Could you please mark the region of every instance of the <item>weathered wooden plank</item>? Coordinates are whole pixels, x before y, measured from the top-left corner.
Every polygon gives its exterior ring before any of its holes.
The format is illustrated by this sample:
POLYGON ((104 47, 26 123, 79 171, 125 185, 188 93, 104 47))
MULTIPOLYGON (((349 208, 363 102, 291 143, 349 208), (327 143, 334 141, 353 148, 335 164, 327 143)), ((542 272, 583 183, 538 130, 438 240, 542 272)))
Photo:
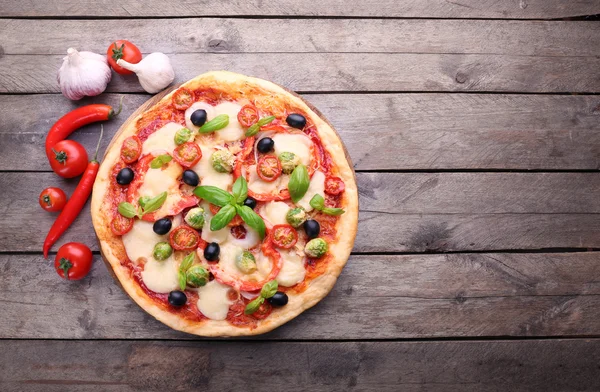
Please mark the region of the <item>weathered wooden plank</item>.
POLYGON ((451 390, 470 391, 591 391, 600 388, 597 365, 600 360, 600 341, 596 339, 582 340, 561 340, 444 342, 337 342, 313 343, 217 342, 25 341, 1 341, 0 347, 7 355, 0 357, 0 363, 4 376, 0 381, 0 386, 4 392, 53 391, 97 391, 117 392, 140 391, 235 390, 256 391, 293 389, 300 391, 446 391, 451 390))
MULTIPOLYGON (((358 170, 407 169, 598 169, 600 149, 600 124, 597 119, 600 109, 600 98, 593 96, 432 94, 368 94, 318 95, 305 96, 335 125, 342 137, 358 170)), ((50 170, 44 152, 45 135, 52 124, 65 113, 80 105, 95 102, 117 105, 119 95, 109 94, 75 103, 59 95, 0 95, 0 170, 50 170), (25 107, 33 108, 25 117, 20 110, 25 107)), ((148 95, 125 95, 123 112, 117 120, 104 123, 105 136, 101 148, 102 152, 121 123, 147 99, 148 95)), ((72 135, 72 139, 79 141, 91 152, 97 146, 98 124, 84 128, 72 135)))
MULTIPOLYGON (((184 82, 206 71, 223 69, 268 79, 299 92, 317 91, 428 91, 553 92, 600 92, 600 77, 596 71, 600 66, 600 57, 517 56, 513 55, 384 53, 252 53, 230 54, 208 53, 178 53, 170 56, 175 70, 175 83, 184 82)), ((3 55, 0 59, 0 93, 55 93, 60 91, 56 79, 56 73, 62 62, 62 55, 3 55)), ((143 92, 135 77, 115 76, 108 87, 107 92, 143 92)))
POLYGON ((129 37, 146 53, 157 51, 168 53, 251 53, 352 52, 486 54, 537 56, 596 56, 600 51, 600 22, 569 22, 454 20, 295 19, 232 19, 197 18, 193 19, 83 20, 0 20, 0 40, 4 53, 8 55, 20 54, 39 55, 44 54, 65 55, 68 46, 104 54, 109 43, 108 37, 122 36, 129 37), (262 37, 281 37, 282 39, 256 39, 262 37))
MULTIPOLYGON (((600 190, 600 173, 357 173, 361 210, 359 218, 359 230, 355 246, 356 252, 384 252, 403 251, 418 252, 428 250, 445 251, 562 248, 570 247, 587 248, 600 247, 600 202, 597 196, 600 190)), ((41 190, 48 186, 60 186, 70 195, 78 179, 64 180, 52 173, 24 173, 0 172, 0 189, 4 190, 0 205, 5 219, 0 231, 0 251, 40 251, 45 235, 56 216, 41 211, 35 199, 41 190), (31 228, 36 228, 37 235, 32 235, 31 228)), ((58 243, 78 240, 96 246, 88 206, 58 243)))
MULTIPOLYGON (((482 336, 570 336, 597 335, 600 331, 597 309, 600 304, 600 284, 596 278, 600 272, 600 252, 578 253, 518 254, 469 254, 382 256, 352 256, 332 292, 320 303, 291 322, 258 339, 374 339, 482 336)), ((65 282, 56 275, 50 261, 44 261, 41 255, 0 255, 0 268, 3 278, 0 284, 0 305, 4 314, 0 321, 0 338, 58 338, 191 339, 195 337, 171 330, 149 316, 135 305, 115 283, 97 255, 91 275, 82 281, 65 282)))
POLYGON ((528 0, 518 1, 474 0, 449 1, 437 0, 414 0, 406 1, 384 0, 356 2, 343 2, 336 0, 326 0, 310 3, 291 0, 273 0, 267 1, 253 0, 240 2, 211 0, 200 2, 177 0, 168 2, 157 0, 146 1, 132 0, 123 0, 116 3, 111 1, 77 0, 23 1, 0 0, 0 16, 9 17, 19 16, 42 17, 47 16, 64 17, 86 17, 101 16, 129 18, 143 16, 163 17, 168 16, 188 17, 207 16, 329 16, 375 17, 464 18, 513 18, 517 19, 536 18, 561 18, 595 14, 600 13, 600 7, 596 0, 528 0))

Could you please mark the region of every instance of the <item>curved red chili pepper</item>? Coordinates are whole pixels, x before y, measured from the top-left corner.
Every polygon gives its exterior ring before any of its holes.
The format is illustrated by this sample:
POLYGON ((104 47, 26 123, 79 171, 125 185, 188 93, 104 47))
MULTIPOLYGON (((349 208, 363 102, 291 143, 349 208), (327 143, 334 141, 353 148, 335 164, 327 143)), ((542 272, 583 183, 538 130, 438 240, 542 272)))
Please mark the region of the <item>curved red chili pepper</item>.
POLYGON ((60 237, 72 223, 80 213, 91 193, 93 185, 99 169, 99 163, 97 160, 98 151, 103 132, 102 125, 101 127, 100 138, 97 145, 94 159, 89 163, 72 195, 49 231, 43 245, 43 254, 46 259, 49 251, 52 246, 60 237))

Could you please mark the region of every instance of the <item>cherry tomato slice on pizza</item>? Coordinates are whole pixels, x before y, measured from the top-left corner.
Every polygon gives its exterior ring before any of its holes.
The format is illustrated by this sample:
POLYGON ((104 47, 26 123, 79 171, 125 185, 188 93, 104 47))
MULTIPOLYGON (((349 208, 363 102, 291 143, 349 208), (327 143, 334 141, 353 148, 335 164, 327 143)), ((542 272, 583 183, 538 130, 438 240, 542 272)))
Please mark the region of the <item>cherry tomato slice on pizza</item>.
POLYGON ((284 249, 290 249, 297 243, 298 239, 298 234, 296 230, 290 225, 286 224, 274 225, 270 232, 270 240, 276 247, 284 249))
POLYGON ((174 250, 192 250, 196 249, 200 241, 200 237, 197 231, 192 228, 188 226, 180 226, 171 231, 169 237, 169 241, 174 250))
POLYGON ((261 320, 266 318, 271 314, 272 310, 272 305, 269 303, 265 301, 260 306, 255 312, 250 315, 252 317, 256 319, 261 320))
POLYGON ((62 189, 54 187, 49 187, 42 191, 39 197, 39 203, 41 207, 45 210, 50 212, 54 212, 61 211, 64 207, 67 201, 67 197, 65 193, 62 189))
POLYGON ((180 88, 172 95, 172 103, 174 108, 178 110, 185 110, 193 104, 194 100, 194 96, 193 92, 186 88, 180 88))
POLYGON ((328 176, 325 181, 325 190, 324 188, 325 193, 329 194, 330 195, 338 195, 342 193, 345 189, 345 185, 343 181, 338 177, 334 176, 328 176))
POLYGON ((256 170, 259 177, 264 181, 268 182, 272 182, 276 180, 280 176, 282 172, 281 164, 279 160, 276 156, 272 155, 264 155, 259 159, 256 170))
POLYGON ((127 218, 117 213, 112 220, 110 224, 110 228, 113 234, 118 235, 116 236, 121 236, 125 234, 130 231, 133 227, 134 220, 131 218, 127 218))
POLYGON ((239 123, 244 127, 249 127, 256 123, 259 119, 258 109, 253 105, 248 104, 248 105, 243 106, 237 116, 239 123))
POLYGON ((130 136, 125 139, 121 147, 121 157, 125 163, 130 164, 136 161, 140 157, 142 149, 142 144, 140 139, 136 136, 130 136))
POLYGON ((173 152, 173 157, 178 163, 184 167, 188 168, 194 166, 200 160, 202 156, 202 152, 199 146, 194 142, 187 142, 178 146, 173 152))

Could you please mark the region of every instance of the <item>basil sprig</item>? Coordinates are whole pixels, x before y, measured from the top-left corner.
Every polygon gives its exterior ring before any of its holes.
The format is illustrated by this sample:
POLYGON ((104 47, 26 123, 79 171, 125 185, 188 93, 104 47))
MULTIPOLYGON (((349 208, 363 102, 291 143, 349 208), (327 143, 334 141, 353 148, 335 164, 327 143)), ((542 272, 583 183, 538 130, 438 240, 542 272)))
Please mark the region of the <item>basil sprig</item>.
POLYGON ((315 209, 320 211, 328 215, 337 216, 341 215, 345 212, 342 208, 335 208, 325 207, 325 202, 324 197, 318 194, 315 194, 310 201, 310 205, 315 209))
POLYGON ((153 169, 158 169, 160 168, 172 160, 172 159, 171 155, 167 154, 163 154, 156 157, 151 161, 150 166, 153 169))
POLYGON ((296 204, 303 197, 309 188, 310 180, 306 166, 301 164, 295 168, 290 176, 288 187, 292 201, 296 204))
POLYGON ((266 299, 273 297, 277 291, 278 287, 278 283, 276 280, 272 280, 264 285, 261 290, 260 295, 255 299, 249 303, 245 306, 244 314, 248 315, 253 313, 257 311, 266 299))
POLYGON ((131 203, 125 202, 121 202, 118 206, 118 211, 123 217, 130 218, 137 217, 141 219, 145 214, 153 212, 159 209, 163 205, 167 198, 167 193, 166 191, 152 198, 142 197, 138 200, 139 206, 137 210, 131 203))
POLYGON ((181 290, 185 290, 185 289, 187 285, 187 277, 186 273, 187 271, 191 266, 195 258, 194 253, 195 252, 192 252, 186 256, 182 261, 179 268, 178 275, 179 286, 181 290))
POLYGON ((275 120, 275 116, 269 116, 263 118, 259 120, 254 124, 249 127, 245 133, 245 136, 250 137, 256 135, 262 126, 266 125, 270 123, 275 120))
POLYGON ((222 208, 212 218, 210 224, 211 231, 216 231, 225 227, 238 214, 246 224, 258 232, 262 240, 265 237, 266 231, 265 223, 261 217, 249 207, 242 204, 247 197, 248 188, 247 183, 244 177, 240 175, 233 185, 233 195, 215 186, 199 186, 194 189, 194 195, 222 208))
POLYGON ((197 131, 202 134, 209 133, 225 128, 229 123, 229 116, 226 114, 220 114, 211 120, 202 125, 197 131))

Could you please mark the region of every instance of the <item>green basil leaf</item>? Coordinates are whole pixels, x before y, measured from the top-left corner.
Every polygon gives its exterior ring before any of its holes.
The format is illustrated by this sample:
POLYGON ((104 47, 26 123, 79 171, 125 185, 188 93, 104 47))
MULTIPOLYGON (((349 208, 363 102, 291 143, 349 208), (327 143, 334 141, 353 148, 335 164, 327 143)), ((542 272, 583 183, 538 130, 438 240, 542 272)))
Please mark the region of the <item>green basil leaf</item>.
POLYGON ((143 196, 138 199, 138 203, 140 207, 145 208, 146 203, 151 199, 149 196, 143 196))
POLYGON ((178 276, 179 287, 183 292, 186 288, 187 282, 187 276, 185 272, 180 270, 179 269, 178 276))
POLYGON ((228 204, 233 200, 233 196, 227 192, 217 187, 213 186, 199 186, 195 188, 194 193, 198 197, 218 206, 222 207, 228 204))
POLYGON ((309 187, 310 180, 306 166, 300 163, 293 171, 289 179, 288 188, 293 202, 296 203, 304 196, 309 187))
POLYGON ((234 182, 233 187, 233 194, 234 202, 241 204, 246 200, 248 193, 248 188, 246 179, 242 176, 241 176, 234 182))
POLYGON ((163 205, 167 198, 167 192, 165 191, 160 194, 146 201, 144 209, 144 214, 153 212, 157 210, 163 205))
POLYGON ((245 306, 244 314, 248 315, 253 313, 257 311, 264 302, 265 300, 266 299, 261 296, 260 296, 255 299, 249 303, 248 303, 246 307, 245 306))
POLYGON ((156 157, 151 161, 150 166, 153 169, 158 169, 162 167, 165 164, 171 161, 172 157, 168 154, 163 154, 156 157))
POLYGON ((328 215, 337 216, 341 215, 345 212, 343 209, 339 208, 330 208, 326 207, 328 208, 323 208, 321 211, 326 214, 328 215))
POLYGON ((236 213, 236 208, 233 206, 228 204, 221 208, 212 218, 210 222, 210 231, 217 231, 223 228, 235 217, 236 213))
POLYGON ((244 205, 235 205, 237 212, 246 224, 255 230, 259 233, 261 239, 264 239, 266 230, 265 224, 262 218, 255 212, 249 207, 244 205))
POLYGON ((135 207, 130 203, 126 202, 121 202, 118 206, 118 212, 123 216, 127 218, 132 218, 138 215, 137 214, 135 207))
POLYGON ((317 194, 315 194, 309 203, 314 209, 318 210, 322 210, 324 207, 325 200, 324 199, 321 195, 317 194))
POLYGON ((264 285, 261 290, 260 294, 263 298, 267 299, 273 297, 277 291, 278 287, 278 283, 276 280, 272 280, 264 285))
POLYGON ((266 125, 270 123, 275 120, 275 116, 269 116, 261 119, 257 122, 258 127, 266 125))
POLYGON ((179 268, 179 271, 184 272, 186 272, 192 264, 195 258, 195 256, 194 252, 192 252, 188 254, 182 261, 179 268))
POLYGON ((257 134, 260 128, 260 127, 257 122, 248 128, 245 133, 245 136, 249 137, 253 136, 257 134))
POLYGON ((202 134, 205 133, 210 133, 225 128, 229 123, 229 116, 226 114, 220 114, 211 120, 207 122, 199 128, 198 132, 202 134))

